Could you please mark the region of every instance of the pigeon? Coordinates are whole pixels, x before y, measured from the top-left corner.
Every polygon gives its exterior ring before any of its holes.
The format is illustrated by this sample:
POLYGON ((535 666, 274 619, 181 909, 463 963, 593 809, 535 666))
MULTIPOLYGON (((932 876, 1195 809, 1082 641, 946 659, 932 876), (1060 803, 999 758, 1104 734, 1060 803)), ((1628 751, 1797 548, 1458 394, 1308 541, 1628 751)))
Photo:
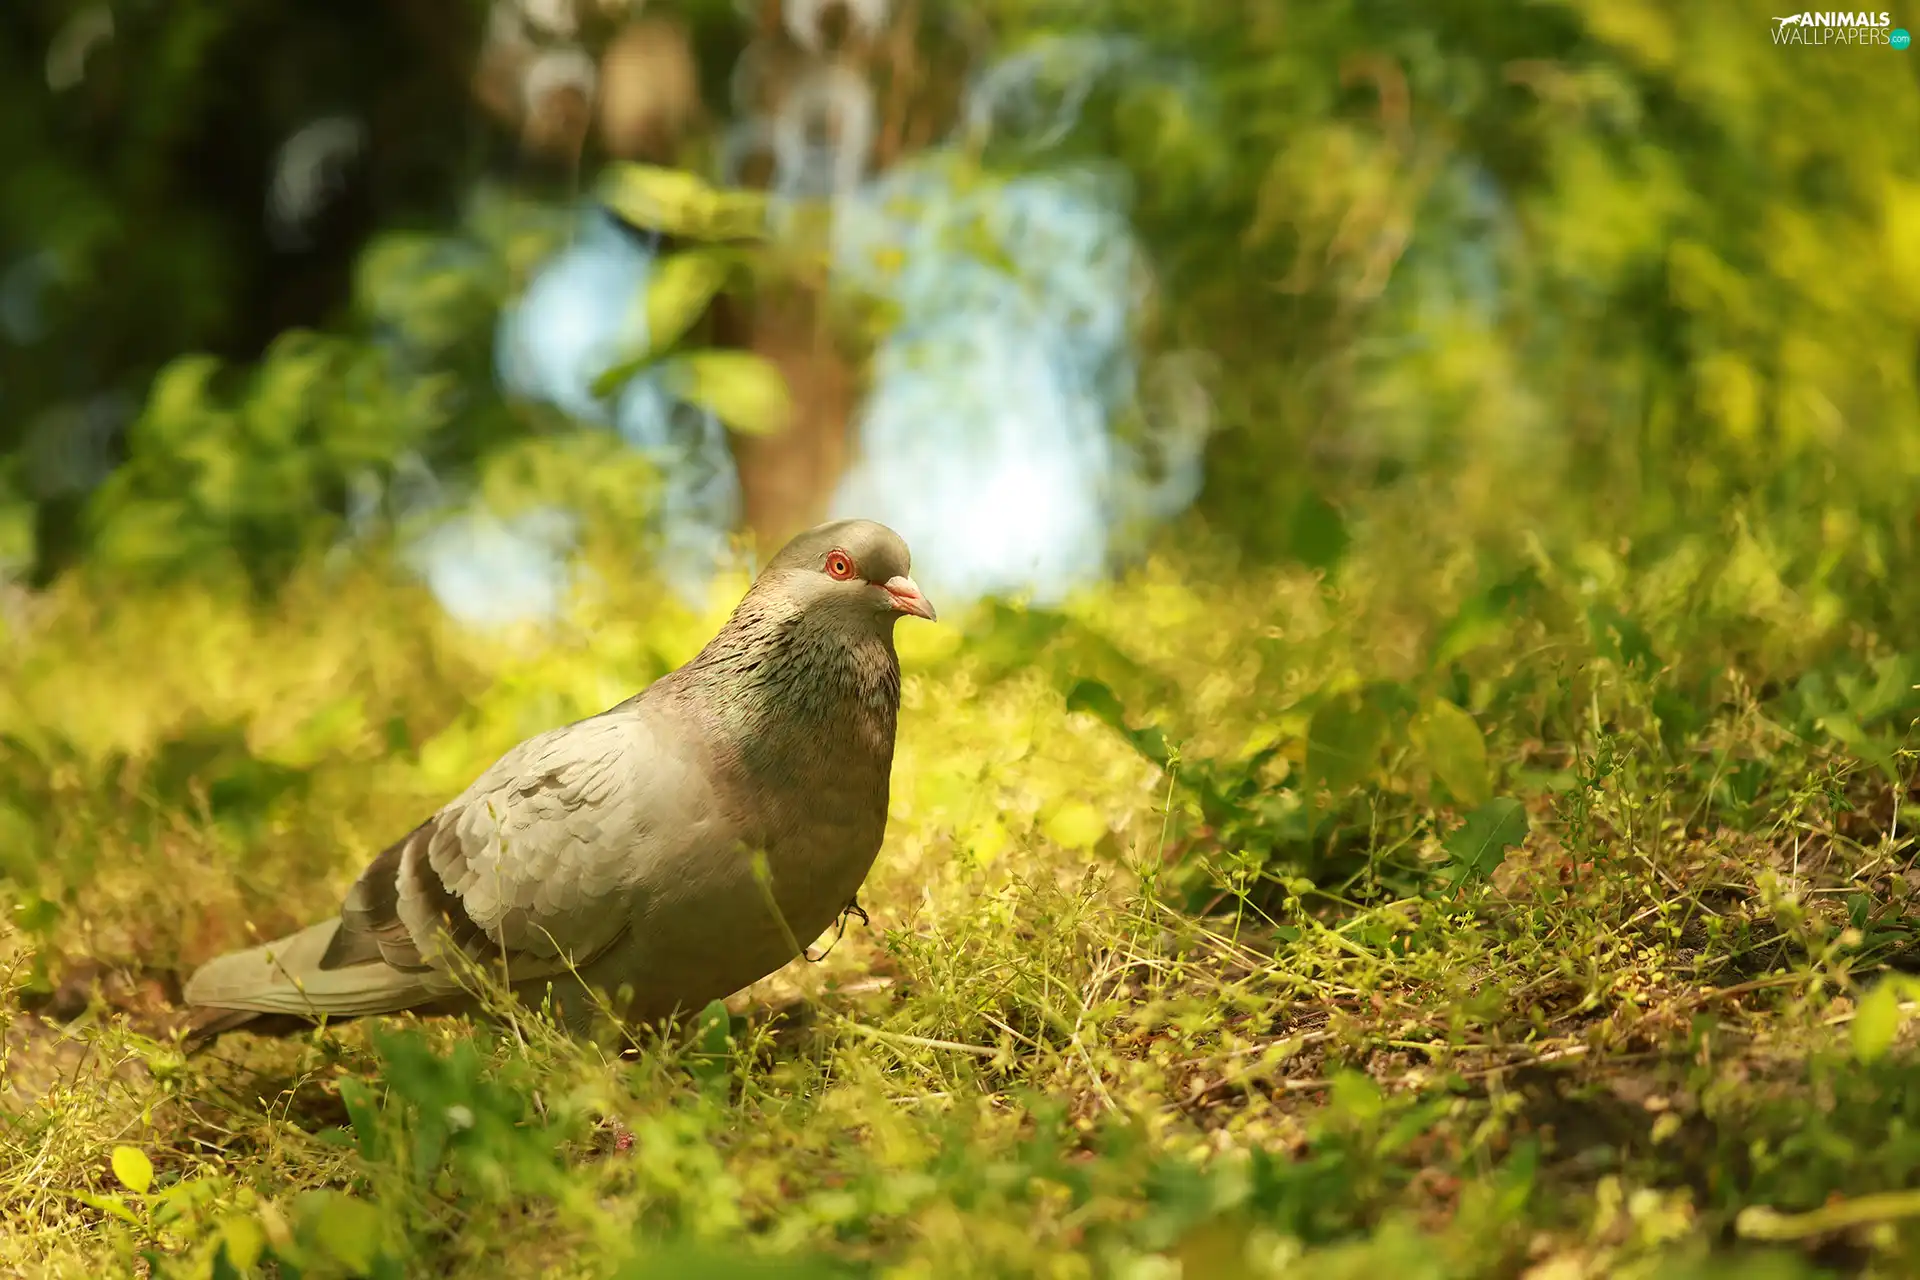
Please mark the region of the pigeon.
POLYGON ((904 615, 936 621, 936 611, 910 576, 909 548, 895 531, 869 520, 826 523, 798 535, 768 562, 721 630, 692 660, 606 712, 535 736, 508 751, 461 794, 376 857, 348 891, 338 915, 275 942, 211 959, 189 978, 183 996, 201 1015, 192 1035, 201 1043, 244 1026, 260 1032, 403 1011, 444 1014, 475 1009, 475 967, 490 968, 523 1002, 550 1008, 563 1027, 586 1032, 604 1011, 643 1025, 694 1012, 779 970, 839 918, 843 925, 884 840, 901 683, 893 626, 904 615))

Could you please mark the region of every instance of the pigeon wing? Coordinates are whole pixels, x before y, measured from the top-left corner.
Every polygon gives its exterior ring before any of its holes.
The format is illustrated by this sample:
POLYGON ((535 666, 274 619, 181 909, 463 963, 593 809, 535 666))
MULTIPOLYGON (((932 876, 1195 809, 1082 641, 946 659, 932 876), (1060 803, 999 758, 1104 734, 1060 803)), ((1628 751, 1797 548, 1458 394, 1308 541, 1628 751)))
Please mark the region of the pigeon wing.
POLYGON ((701 773, 650 718, 635 709, 620 709, 534 737, 507 753, 469 789, 376 858, 346 895, 340 925, 320 967, 328 969, 377 960, 402 970, 444 969, 452 958, 440 949, 448 945, 472 960, 504 962, 511 981, 549 977, 590 962, 616 940, 629 925, 634 890, 652 857, 707 825, 713 811, 701 773))

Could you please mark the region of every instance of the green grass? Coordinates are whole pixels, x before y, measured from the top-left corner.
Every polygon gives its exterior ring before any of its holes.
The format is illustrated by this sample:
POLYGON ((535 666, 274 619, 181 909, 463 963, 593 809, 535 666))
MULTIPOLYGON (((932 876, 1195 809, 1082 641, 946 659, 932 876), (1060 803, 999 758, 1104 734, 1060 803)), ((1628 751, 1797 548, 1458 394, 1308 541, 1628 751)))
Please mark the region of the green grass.
POLYGON ((1709 513, 1656 545, 1624 546, 1572 510, 1541 535, 1483 484, 1475 521, 1458 517, 1467 481, 1354 499, 1345 557, 1331 575, 1238 562, 1194 525, 1117 585, 1056 613, 997 606, 902 635, 907 681, 889 841, 862 899, 874 922, 668 1041, 567 1041, 525 1013, 496 1025, 382 1019, 278 1041, 238 1035, 193 1058, 176 1048, 178 978, 208 955, 328 913, 362 862, 521 736, 612 703, 690 654, 717 620, 675 613, 613 556, 558 634, 490 641, 460 635, 379 565, 304 569, 272 606, 209 589, 132 590, 78 576, 17 610, 0 661, 0 884, 13 906, 0 947, 6 1088, 0 1142, 0 1272, 25 1275, 606 1275, 1665 1277, 1914 1274, 1920 1250, 1920 1084, 1900 967, 1913 957, 1906 736, 1920 673, 1886 620, 1900 557, 1859 567, 1858 530, 1757 509, 1709 513))

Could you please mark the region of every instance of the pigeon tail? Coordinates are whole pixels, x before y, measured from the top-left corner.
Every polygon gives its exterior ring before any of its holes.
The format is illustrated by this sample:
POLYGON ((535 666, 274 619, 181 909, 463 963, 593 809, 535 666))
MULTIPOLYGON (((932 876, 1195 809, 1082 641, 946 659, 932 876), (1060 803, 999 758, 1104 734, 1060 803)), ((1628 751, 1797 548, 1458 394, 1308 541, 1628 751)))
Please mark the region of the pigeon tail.
MULTIPOLYGON (((400 971, 376 960, 329 970, 319 966, 340 923, 335 917, 270 943, 215 958, 199 968, 187 981, 183 994, 187 1004, 213 1010, 241 1013, 290 1015, 309 1020, 348 1018, 400 1011, 442 994, 440 974, 400 971)), ((235 1019, 236 1028, 249 1019, 235 1019)))

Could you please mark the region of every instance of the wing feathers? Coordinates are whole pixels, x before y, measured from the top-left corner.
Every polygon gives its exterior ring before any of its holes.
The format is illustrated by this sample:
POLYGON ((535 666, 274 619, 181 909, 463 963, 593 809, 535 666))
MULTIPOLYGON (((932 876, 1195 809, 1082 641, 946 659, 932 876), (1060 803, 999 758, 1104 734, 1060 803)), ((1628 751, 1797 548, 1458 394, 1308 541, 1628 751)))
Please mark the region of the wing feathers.
POLYGON ((190 1005, 314 1017, 349 1017, 398 1011, 445 994, 444 983, 431 975, 404 972, 381 964, 362 964, 332 971, 322 969, 319 962, 328 947, 338 922, 330 919, 278 941, 220 957, 199 968, 187 983, 183 996, 190 1005))
POLYGON ((193 1004, 264 1012, 345 1016, 401 1009, 446 995, 457 956, 504 965, 510 981, 539 980, 591 962, 627 930, 635 890, 660 840, 695 840, 712 816, 706 781, 663 732, 640 715, 609 713, 534 737, 506 754, 462 795, 376 857, 344 897, 340 916, 270 945, 215 959, 193 976, 186 995, 193 1004))

